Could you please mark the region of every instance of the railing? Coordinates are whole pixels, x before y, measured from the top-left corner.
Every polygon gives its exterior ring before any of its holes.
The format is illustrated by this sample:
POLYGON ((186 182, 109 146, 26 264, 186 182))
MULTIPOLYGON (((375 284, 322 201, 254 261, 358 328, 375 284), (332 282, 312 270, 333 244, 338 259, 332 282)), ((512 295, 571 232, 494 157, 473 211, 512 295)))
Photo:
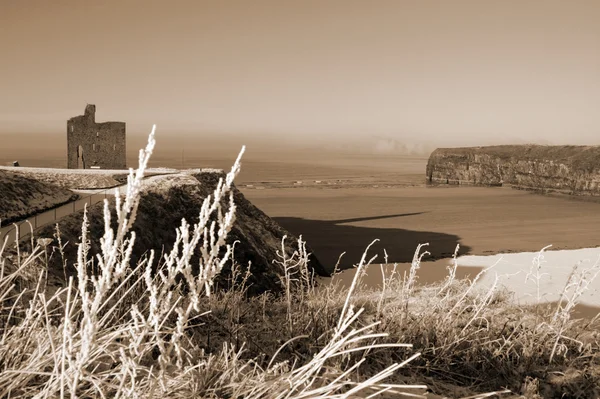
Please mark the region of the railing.
POLYGON ((0 228, 0 248, 6 239, 8 245, 16 241, 17 237, 21 240, 41 228, 58 220, 63 217, 83 209, 86 204, 90 206, 102 201, 110 196, 114 196, 114 190, 119 186, 103 190, 52 209, 35 215, 31 217, 0 228))

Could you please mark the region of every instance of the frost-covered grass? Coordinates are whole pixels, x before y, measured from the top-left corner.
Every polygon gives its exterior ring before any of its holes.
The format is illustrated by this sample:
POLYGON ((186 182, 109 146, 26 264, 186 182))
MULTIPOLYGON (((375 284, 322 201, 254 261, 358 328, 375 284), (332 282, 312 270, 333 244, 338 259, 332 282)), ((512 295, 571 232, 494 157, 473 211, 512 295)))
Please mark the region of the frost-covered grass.
POLYGON ((0 169, 0 224, 4 227, 15 221, 21 220, 26 217, 36 214, 76 199, 77 195, 64 187, 20 174, 9 170, 4 170, 0 169))
MULTIPOLYGON (((456 261, 444 283, 423 287, 416 285, 423 247, 417 248, 409 274, 393 273, 385 277, 382 291, 367 290, 360 282, 367 267, 374 262, 366 248, 349 291, 334 285, 314 287, 304 243, 300 237, 297 251, 290 258, 283 249, 272 265, 280 270, 283 293, 247 298, 244 276, 234 264, 232 280, 243 282, 230 291, 214 290, 213 279, 231 259, 235 247, 225 240, 235 221, 236 206, 230 188, 240 169, 243 149, 231 170, 199 209, 199 222, 193 225, 182 221, 172 250, 159 256, 152 248, 138 264, 131 264, 130 256, 136 237, 131 228, 136 219, 141 183, 155 145, 153 128, 146 149, 141 151, 139 169, 130 171, 125 199, 115 195, 116 229, 111 228, 112 213, 107 200, 104 209, 105 230, 99 256, 90 258, 87 218, 83 222, 76 266, 77 276, 58 286, 45 277, 51 240, 41 239, 30 253, 7 254, 0 250, 0 397, 20 397, 259 398, 335 398, 422 395, 426 385, 436 392, 456 396, 495 391, 559 397, 563 394, 588 398, 599 395, 600 371, 598 320, 571 321, 571 309, 597 270, 574 270, 558 308, 519 308, 510 302, 510 295, 495 284, 486 291, 477 290, 475 281, 456 281, 456 261), (193 255, 199 255, 200 262, 192 264, 193 255)), ((532 269, 532 277, 540 276, 540 269, 532 269)))

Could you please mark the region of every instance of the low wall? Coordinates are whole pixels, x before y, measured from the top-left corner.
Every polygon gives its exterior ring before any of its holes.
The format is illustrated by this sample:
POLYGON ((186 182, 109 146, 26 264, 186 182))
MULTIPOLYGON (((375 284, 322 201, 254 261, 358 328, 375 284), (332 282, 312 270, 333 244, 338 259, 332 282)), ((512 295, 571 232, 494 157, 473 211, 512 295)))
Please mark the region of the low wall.
POLYGON ((442 148, 434 150, 429 158, 426 170, 426 182, 431 185, 442 184, 457 185, 502 186, 546 192, 557 192, 573 195, 585 195, 600 196, 600 146, 553 146, 531 145, 506 145, 502 146, 452 148, 442 148))

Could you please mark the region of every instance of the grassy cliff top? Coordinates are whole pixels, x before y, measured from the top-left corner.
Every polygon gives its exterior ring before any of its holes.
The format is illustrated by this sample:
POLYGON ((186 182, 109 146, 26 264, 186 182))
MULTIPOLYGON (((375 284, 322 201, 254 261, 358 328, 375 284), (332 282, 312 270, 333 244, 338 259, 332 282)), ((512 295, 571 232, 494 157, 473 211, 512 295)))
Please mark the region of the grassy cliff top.
POLYGON ((558 162, 572 167, 576 169, 583 169, 587 170, 600 169, 600 146, 584 146, 566 145, 556 146, 527 144, 529 145, 508 145, 469 147, 446 148, 439 148, 433 151, 430 156, 430 160, 435 158, 447 156, 456 157, 467 157, 475 155, 488 155, 504 160, 523 160, 527 161, 540 160, 558 162))
POLYGON ((67 202, 77 195, 68 189, 51 183, 4 170, 0 170, 0 217, 2 225, 7 225, 13 221, 18 220, 67 202))
MULTIPOLYGON (((50 168, 16 167, 0 167, 0 173, 12 173, 25 178, 33 179, 69 189, 98 189, 115 187, 125 183, 130 170, 87 169, 72 169, 50 168)), ((146 171, 147 176, 162 174, 176 173, 177 170, 166 168, 153 168, 146 171)))

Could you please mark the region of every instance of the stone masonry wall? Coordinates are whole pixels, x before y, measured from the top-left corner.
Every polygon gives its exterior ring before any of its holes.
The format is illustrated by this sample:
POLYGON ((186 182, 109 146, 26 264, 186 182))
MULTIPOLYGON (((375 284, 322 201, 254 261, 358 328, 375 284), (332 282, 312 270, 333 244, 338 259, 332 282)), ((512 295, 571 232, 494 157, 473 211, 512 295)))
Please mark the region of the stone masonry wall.
POLYGON ((426 180, 428 184, 472 185, 495 186, 507 185, 516 188, 548 192, 552 191, 573 195, 589 195, 600 196, 600 146, 576 146, 508 145, 500 146, 461 148, 446 148, 436 149, 429 157, 426 172, 426 180))
POLYGON ((95 123, 95 105, 87 104, 84 115, 77 116, 69 119, 67 125, 68 169, 75 169, 81 168, 88 169, 94 166, 104 169, 126 169, 126 124, 122 122, 111 122, 95 123))

